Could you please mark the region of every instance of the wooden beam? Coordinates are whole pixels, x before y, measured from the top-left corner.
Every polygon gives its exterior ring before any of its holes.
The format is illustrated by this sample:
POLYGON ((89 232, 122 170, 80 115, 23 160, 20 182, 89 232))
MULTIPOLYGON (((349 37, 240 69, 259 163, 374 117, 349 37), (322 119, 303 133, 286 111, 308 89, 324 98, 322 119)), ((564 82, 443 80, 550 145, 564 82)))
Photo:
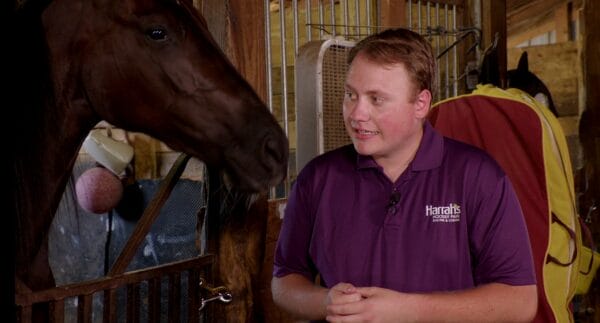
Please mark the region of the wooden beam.
MULTIPOLYGON (((598 59, 600 55, 600 18, 600 4, 598 0, 584 0, 583 11, 583 17, 581 26, 582 50, 582 65, 584 110, 581 115, 579 130, 579 137, 583 150, 584 165, 581 170, 586 184, 579 193, 583 193, 579 199, 580 215, 589 216, 593 221, 589 224, 596 244, 600 235, 600 212, 597 207, 600 200, 600 90, 600 63, 598 59), (595 212, 592 207, 595 200, 596 206, 595 212)), ((593 288, 588 294, 584 295, 582 304, 584 309, 591 308, 593 317, 584 317, 590 322, 600 322, 600 298, 598 291, 597 277, 593 288)))
POLYGON ((407 21, 406 6, 405 2, 399 5, 397 0, 381 0, 380 5, 380 20, 379 25, 385 27, 396 27, 400 26, 405 27, 407 26, 407 21))
POLYGON ((545 21, 538 25, 532 26, 527 30, 523 32, 516 34, 508 34, 507 38, 507 48, 513 48, 522 43, 529 40, 548 32, 554 29, 555 25, 555 21, 549 19, 545 21))
POLYGON ((498 34, 499 38, 497 45, 498 63, 497 65, 500 78, 500 88, 506 88, 507 60, 507 34, 506 11, 506 0, 482 0, 482 39, 483 47, 486 48, 493 43, 496 34, 498 34))
POLYGON ((553 19, 553 12, 565 3, 565 0, 531 0, 512 8, 510 12, 507 12, 506 21, 508 28, 507 32, 511 35, 516 35, 520 33, 525 32, 532 26, 536 26, 542 24, 544 20, 553 19))
MULTIPOLYGON (((584 25, 582 38, 583 42, 583 48, 582 59, 583 67, 585 107, 594 111, 596 116, 600 116, 600 91, 598 91, 600 84, 600 62, 598 59, 600 56, 600 33, 597 32, 600 28, 600 3, 596 0, 584 0, 584 25)), ((600 126, 600 118, 594 123, 600 126)))
POLYGON ((556 42, 565 42, 570 40, 570 31, 571 3, 564 3, 557 8, 554 13, 555 28, 556 34, 556 42))

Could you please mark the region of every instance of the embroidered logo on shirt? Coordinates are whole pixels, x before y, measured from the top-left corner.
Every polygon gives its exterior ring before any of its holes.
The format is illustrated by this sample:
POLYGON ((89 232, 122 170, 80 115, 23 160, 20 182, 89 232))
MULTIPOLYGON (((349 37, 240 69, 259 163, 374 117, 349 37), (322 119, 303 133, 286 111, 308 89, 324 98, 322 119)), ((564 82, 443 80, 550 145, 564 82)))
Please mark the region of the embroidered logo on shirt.
POLYGON ((460 205, 455 203, 451 203, 446 206, 438 206, 426 205, 425 209, 426 213, 424 214, 428 217, 431 217, 432 222, 456 222, 460 221, 461 209, 460 205))

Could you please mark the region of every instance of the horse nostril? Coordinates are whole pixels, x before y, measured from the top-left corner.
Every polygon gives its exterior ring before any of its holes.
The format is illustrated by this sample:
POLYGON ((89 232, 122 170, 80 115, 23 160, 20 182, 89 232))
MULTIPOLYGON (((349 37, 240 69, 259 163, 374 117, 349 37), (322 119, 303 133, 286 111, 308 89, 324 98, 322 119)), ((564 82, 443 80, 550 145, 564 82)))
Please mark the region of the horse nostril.
POLYGON ((265 140, 263 144, 263 153, 266 158, 272 157, 276 162, 283 162, 285 158, 284 145, 279 144, 278 140, 272 136, 268 136, 265 140))

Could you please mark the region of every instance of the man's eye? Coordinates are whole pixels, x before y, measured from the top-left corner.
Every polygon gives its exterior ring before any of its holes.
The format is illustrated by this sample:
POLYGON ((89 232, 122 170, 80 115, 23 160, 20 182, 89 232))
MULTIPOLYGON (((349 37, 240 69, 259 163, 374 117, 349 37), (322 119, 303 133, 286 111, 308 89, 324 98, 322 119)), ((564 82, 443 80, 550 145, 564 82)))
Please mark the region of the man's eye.
POLYGON ((350 100, 354 100, 356 99, 356 95, 354 93, 347 91, 345 93, 345 98, 350 100))
POLYGON ((385 99, 382 97, 377 96, 373 96, 371 99, 373 104, 376 105, 380 105, 384 103, 385 99))

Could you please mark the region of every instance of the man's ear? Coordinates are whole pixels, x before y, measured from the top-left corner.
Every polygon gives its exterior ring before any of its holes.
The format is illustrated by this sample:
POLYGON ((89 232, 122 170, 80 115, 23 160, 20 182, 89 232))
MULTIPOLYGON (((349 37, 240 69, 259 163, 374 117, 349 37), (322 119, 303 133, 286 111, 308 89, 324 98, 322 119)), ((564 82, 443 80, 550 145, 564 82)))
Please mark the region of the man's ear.
POLYGON ((414 104, 415 104, 415 114, 417 118, 426 118, 427 115, 431 106, 432 96, 431 92, 429 90, 425 89, 424 89, 416 96, 414 104))

